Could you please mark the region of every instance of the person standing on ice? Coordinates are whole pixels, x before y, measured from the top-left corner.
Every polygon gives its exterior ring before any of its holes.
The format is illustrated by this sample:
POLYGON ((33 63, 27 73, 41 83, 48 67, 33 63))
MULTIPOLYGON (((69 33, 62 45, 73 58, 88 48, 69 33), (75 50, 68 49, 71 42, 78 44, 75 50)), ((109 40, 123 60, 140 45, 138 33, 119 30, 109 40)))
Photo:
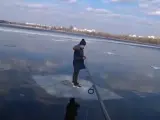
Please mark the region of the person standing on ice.
POLYGON ((73 67, 74 69, 72 81, 73 85, 76 86, 81 87, 81 86, 78 82, 78 78, 79 72, 81 69, 85 69, 86 68, 84 64, 84 60, 87 58, 84 56, 84 48, 86 45, 86 41, 83 39, 82 39, 79 44, 74 46, 73 48, 74 52, 73 63, 73 67))

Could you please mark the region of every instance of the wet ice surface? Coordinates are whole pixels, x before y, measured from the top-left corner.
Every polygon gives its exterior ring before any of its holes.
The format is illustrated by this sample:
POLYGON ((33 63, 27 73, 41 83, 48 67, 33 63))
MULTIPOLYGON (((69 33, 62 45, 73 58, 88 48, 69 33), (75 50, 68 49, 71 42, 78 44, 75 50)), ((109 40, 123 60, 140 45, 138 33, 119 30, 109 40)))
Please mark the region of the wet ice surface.
MULTIPOLYGON (((83 88, 78 89, 68 85, 60 84, 64 81, 71 81, 72 71, 72 62, 73 52, 72 47, 79 42, 82 37, 65 34, 29 31, 25 30, 0 28, 0 79, 0 95, 6 95, 9 100, 15 99, 26 100, 36 99, 49 102, 53 101, 56 103, 61 103, 64 107, 56 107, 56 109, 60 108, 61 113, 64 111, 65 101, 72 96, 82 100, 81 103, 91 107, 95 106, 95 110, 90 110, 93 112, 89 112, 90 116, 98 111, 96 95, 90 95, 87 93, 92 84, 92 82, 88 79, 86 71, 81 71, 79 78, 81 84, 83 84, 83 88), (64 98, 64 100, 59 100, 60 98, 64 98)), ((140 47, 138 47, 132 44, 110 41, 95 39, 87 37, 83 37, 87 40, 87 45, 85 49, 85 53, 87 57, 87 65, 92 75, 94 81, 110 115, 113 120, 118 120, 119 118, 134 120, 151 119, 156 120, 160 120, 160 110, 159 106, 160 94, 160 69, 159 71, 160 63, 160 53, 159 49, 140 47), (143 111, 143 114, 140 112, 143 111)), ((82 120, 84 116, 84 110, 86 113, 86 108, 82 108, 80 114, 82 120)), ((96 119, 95 115, 92 119, 96 119)), ((55 115, 57 113, 55 109, 55 115)))
MULTIPOLYGON (((71 76, 63 75, 55 75, 53 76, 33 76, 34 79, 37 83, 38 84, 48 92, 48 93, 57 97, 65 97, 69 98, 71 97, 80 98, 85 100, 86 99, 97 100, 97 98, 96 94, 88 94, 88 88, 89 90, 92 86, 92 83, 90 81, 84 80, 83 79, 79 80, 79 83, 83 86, 80 88, 74 88, 71 83, 72 79, 72 77, 71 76)), ((98 87, 98 90, 100 94, 101 95, 103 100, 112 99, 120 99, 121 97, 110 91, 105 88, 102 88, 98 87)))

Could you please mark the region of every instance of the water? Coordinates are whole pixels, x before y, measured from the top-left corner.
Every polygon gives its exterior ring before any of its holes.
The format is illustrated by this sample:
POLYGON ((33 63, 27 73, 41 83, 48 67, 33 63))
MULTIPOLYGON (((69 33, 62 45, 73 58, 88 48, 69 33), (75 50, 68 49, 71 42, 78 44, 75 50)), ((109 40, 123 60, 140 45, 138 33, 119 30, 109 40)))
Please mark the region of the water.
MULTIPOLYGON (((72 47, 81 40, 81 36, 77 36, 68 34, 42 32, 1 27, 0 32, 0 71, 1 80, 0 85, 0 95, 6 99, 11 101, 16 100, 24 101, 37 99, 42 102, 47 103, 61 104, 56 108, 63 112, 64 112, 65 106, 70 97, 76 97, 79 102, 83 106, 80 111, 78 119, 84 119, 86 112, 83 112, 89 109, 89 114, 88 118, 92 119, 103 118, 101 112, 97 113, 97 116, 93 116, 94 112, 100 109, 98 104, 96 94, 90 95, 87 93, 89 88, 92 86, 92 82, 88 78, 88 76, 85 70, 81 71, 79 80, 83 87, 79 89, 73 88, 62 83, 65 81, 71 81, 72 77, 72 62, 73 52, 72 47)), ((160 116, 159 102, 160 98, 160 69, 159 71, 160 63, 160 50, 149 46, 145 47, 136 46, 135 44, 127 44, 123 42, 119 42, 108 40, 91 38, 82 36, 87 40, 87 45, 85 49, 85 54, 87 57, 87 65, 98 88, 100 94, 112 119, 117 120, 121 118, 124 120, 137 120, 148 119, 159 120, 160 116)), ((59 115, 59 119, 61 119, 62 114, 57 114, 55 109, 55 114, 49 119, 59 115)))

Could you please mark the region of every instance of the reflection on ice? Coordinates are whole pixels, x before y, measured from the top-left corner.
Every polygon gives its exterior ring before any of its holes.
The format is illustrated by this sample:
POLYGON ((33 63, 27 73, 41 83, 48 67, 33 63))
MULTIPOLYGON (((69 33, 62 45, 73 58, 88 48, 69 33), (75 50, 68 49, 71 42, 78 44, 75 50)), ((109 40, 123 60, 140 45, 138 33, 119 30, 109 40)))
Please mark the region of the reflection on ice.
MULTIPOLYGON (((76 88, 71 85, 72 76, 63 75, 45 76, 36 75, 32 77, 36 82, 39 85, 44 89, 50 94, 57 97, 74 97, 84 99, 97 99, 97 98, 96 94, 88 94, 88 89, 92 87, 92 83, 89 81, 85 80, 81 80, 79 81, 82 86, 81 88, 76 88)), ((100 94, 103 100, 112 99, 120 99, 121 97, 110 91, 104 88, 97 87, 100 94)))
POLYGON ((151 66, 152 68, 156 70, 160 70, 160 67, 155 66, 151 66))
POLYGON ((103 52, 106 54, 111 55, 115 55, 115 53, 111 52, 103 52))

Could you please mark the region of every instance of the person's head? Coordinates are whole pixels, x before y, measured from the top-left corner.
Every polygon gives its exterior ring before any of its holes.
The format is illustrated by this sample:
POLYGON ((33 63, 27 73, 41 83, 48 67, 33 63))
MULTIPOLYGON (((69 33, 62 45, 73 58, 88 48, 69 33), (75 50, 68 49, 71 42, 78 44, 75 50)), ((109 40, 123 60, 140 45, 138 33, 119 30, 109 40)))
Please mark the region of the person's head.
POLYGON ((86 46, 86 42, 83 38, 80 42, 80 46, 82 49, 86 46))
POLYGON ((75 102, 75 98, 70 98, 70 103, 74 103, 75 102))

